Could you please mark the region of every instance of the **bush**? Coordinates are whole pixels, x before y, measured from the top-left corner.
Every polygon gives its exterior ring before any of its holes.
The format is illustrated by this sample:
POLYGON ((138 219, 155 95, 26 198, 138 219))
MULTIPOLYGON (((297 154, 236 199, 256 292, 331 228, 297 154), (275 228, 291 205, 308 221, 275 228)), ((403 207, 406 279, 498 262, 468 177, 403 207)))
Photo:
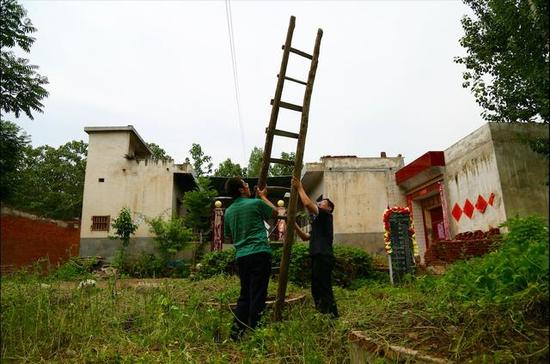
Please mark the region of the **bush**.
POLYGON ((354 280, 372 278, 373 274, 373 260, 371 256, 361 249, 348 246, 336 245, 334 248, 334 252, 336 260, 335 268, 333 272, 333 279, 336 284, 342 287, 349 287, 354 280))
POLYGON ((518 304, 526 308, 538 307, 543 311, 543 315, 548 315, 549 242, 548 237, 548 227, 544 219, 540 217, 510 219, 505 225, 509 228, 509 233, 505 235, 503 242, 499 249, 482 257, 472 259, 468 261, 453 264, 441 280, 428 280, 420 285, 423 290, 440 296, 442 301, 449 302, 467 307, 483 308, 492 305, 498 305, 502 307, 518 304))
MULTIPOLYGON (((333 273, 333 283, 342 287, 350 287, 355 280, 373 278, 374 274, 371 255, 360 249, 346 246, 334 245, 334 253, 336 261, 333 273)), ((203 279, 222 274, 232 274, 236 273, 235 252, 234 248, 229 250, 219 251, 206 254, 200 263, 200 268, 196 276, 197 279, 203 279)), ((311 280, 311 262, 309 256, 309 247, 305 244, 296 243, 292 246, 291 259, 288 278, 290 282, 303 287, 309 285, 311 280)), ((272 262, 272 266, 280 266, 282 252, 282 248, 273 249, 272 262)))
POLYGON ((154 234, 154 240, 163 258, 167 261, 177 253, 189 246, 193 236, 191 229, 184 226, 183 219, 174 217, 167 221, 163 220, 160 216, 149 221, 150 228, 150 232, 154 234))
MULTIPOLYGON (((334 245, 335 266, 333 272, 333 284, 346 288, 350 287, 355 280, 360 279, 373 278, 373 265, 371 256, 361 249, 342 245, 334 245)), ((309 257, 309 248, 307 244, 303 244, 297 243, 292 246, 291 259, 289 270, 289 281, 295 284, 303 287, 309 285, 311 280, 311 261, 309 257)), ((280 265, 282 252, 282 248, 273 251, 273 265, 280 265)))
POLYGON ((86 278, 90 276, 93 269, 97 262, 97 258, 84 259, 77 257, 73 257, 65 263, 60 266, 57 270, 50 275, 51 278, 62 280, 78 280, 86 278))
POLYGON ((219 275, 231 275, 236 274, 235 249, 228 249, 226 250, 216 251, 205 254, 197 266, 199 267, 195 276, 196 279, 204 279, 219 275))

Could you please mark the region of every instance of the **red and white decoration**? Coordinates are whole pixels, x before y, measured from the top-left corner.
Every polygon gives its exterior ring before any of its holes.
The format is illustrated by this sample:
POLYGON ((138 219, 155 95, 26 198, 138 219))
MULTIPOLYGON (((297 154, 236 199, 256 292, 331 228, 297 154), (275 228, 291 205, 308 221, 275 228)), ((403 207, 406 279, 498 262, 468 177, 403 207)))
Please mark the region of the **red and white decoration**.
POLYGON ((478 195, 475 205, 467 198, 462 207, 457 203, 455 203, 451 212, 454 219, 455 219, 458 223, 464 213, 468 218, 472 218, 476 210, 480 213, 484 214, 486 211, 488 206, 493 206, 495 198, 495 194, 491 193, 486 201, 482 195, 478 195))
MULTIPOLYGON (((392 213, 405 214, 411 217, 411 212, 409 207, 404 207, 394 206, 385 210, 383 217, 384 228, 385 232, 384 235, 385 251, 389 256, 393 251, 391 245, 391 238, 389 218, 392 213)), ((413 253, 415 256, 418 255, 418 247, 416 243, 416 237, 413 222, 411 218, 408 232, 412 240, 413 248, 413 253)))

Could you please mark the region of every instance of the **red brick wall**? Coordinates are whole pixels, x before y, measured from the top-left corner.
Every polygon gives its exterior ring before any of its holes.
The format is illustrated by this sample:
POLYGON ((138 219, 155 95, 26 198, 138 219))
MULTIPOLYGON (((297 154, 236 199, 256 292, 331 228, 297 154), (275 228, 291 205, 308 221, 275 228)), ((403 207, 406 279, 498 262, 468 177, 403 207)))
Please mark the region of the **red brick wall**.
POLYGON ((487 232, 478 231, 462 233, 456 236, 454 240, 445 240, 436 242, 431 246, 427 250, 424 257, 426 265, 446 263, 452 263, 456 261, 486 254, 494 249, 500 237, 498 229, 492 229, 487 232))
POLYGON ((0 226, 1 267, 4 272, 31 265, 41 258, 48 259, 51 265, 55 266, 66 261, 73 256, 77 256, 79 252, 80 231, 79 222, 68 222, 46 219, 6 208, 2 208, 0 226))

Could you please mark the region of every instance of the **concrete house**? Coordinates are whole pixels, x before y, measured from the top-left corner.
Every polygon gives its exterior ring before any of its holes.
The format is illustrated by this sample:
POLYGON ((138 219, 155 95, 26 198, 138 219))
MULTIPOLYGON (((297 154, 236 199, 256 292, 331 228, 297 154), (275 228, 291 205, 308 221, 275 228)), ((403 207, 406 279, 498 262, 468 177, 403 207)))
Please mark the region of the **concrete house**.
POLYGON ((445 150, 428 152, 396 172, 396 182, 405 196, 408 206, 412 209, 417 241, 422 262, 427 249, 437 241, 453 239, 458 234, 477 230, 486 231, 497 227, 511 217, 539 214, 548 218, 548 159, 542 154, 535 152, 530 146, 530 141, 548 139, 548 125, 533 124, 487 123, 445 150))
MULTIPOLYGON (((510 217, 540 214, 548 218, 548 155, 534 151, 533 141, 548 141, 548 124, 534 124, 487 123, 443 151, 430 151, 405 166, 403 156, 387 157, 384 152, 378 157, 362 158, 354 156, 325 156, 316 163, 306 163, 301 179, 309 196, 315 199, 321 196, 328 197, 335 203, 334 220, 334 238, 336 243, 356 246, 376 254, 384 254, 382 217, 386 208, 392 206, 410 206, 422 264, 427 250, 439 241, 454 239, 458 234, 480 230, 484 232, 497 227, 510 217)), ((138 214, 138 221, 157 216, 181 216, 185 214, 182 198, 183 194, 195 186, 191 165, 154 161, 146 144, 132 126, 118 127, 88 127, 89 144, 84 193, 81 233, 80 254, 112 257, 120 242, 108 238, 111 219, 117 216, 123 206, 138 214)), ((147 224, 141 223, 133 240, 135 251, 152 250, 152 237, 147 224)), ((289 176, 276 178, 269 185, 289 186, 289 176)), ((223 178, 214 176, 211 180, 222 195, 223 178)), ((272 196, 276 200, 284 197, 288 188, 283 188, 272 196)))
POLYGON ((360 247, 372 253, 383 254, 383 232, 382 216, 387 206, 408 206, 411 210, 422 264, 427 249, 438 241, 452 239, 459 234, 479 230, 485 232, 500 225, 510 217, 539 214, 548 218, 549 197, 548 192, 548 157, 534 151, 530 144, 535 140, 548 140, 548 124, 537 124, 487 123, 443 151, 430 151, 405 166, 402 157, 386 157, 384 152, 380 158, 358 158, 354 156, 322 157, 320 163, 306 163, 303 183, 310 196, 316 198, 322 195, 333 200, 336 206, 334 214, 334 237, 336 242, 360 247))
POLYGON ((126 207, 136 214, 136 219, 139 224, 130 251, 152 251, 152 235, 149 231, 149 226, 143 220, 161 215, 168 216, 182 216, 185 212, 182 202, 183 193, 195 186, 192 168, 189 164, 175 164, 171 161, 156 161, 151 158, 151 152, 144 141, 132 125, 116 127, 86 127, 85 131, 89 136, 89 143, 84 188, 80 248, 80 256, 96 255, 111 258, 121 243, 108 237, 113 234, 111 225, 112 219, 117 217, 122 208, 126 207))
POLYGON ((334 217, 334 242, 360 247, 372 253, 383 253, 383 233, 382 216, 387 206, 402 205, 406 202, 395 181, 395 172, 404 166, 404 160, 402 156, 392 157, 386 157, 383 152, 381 157, 331 156, 322 157, 320 163, 306 163, 302 181, 305 189, 312 198, 317 199, 321 195, 332 200, 335 204, 334 217))

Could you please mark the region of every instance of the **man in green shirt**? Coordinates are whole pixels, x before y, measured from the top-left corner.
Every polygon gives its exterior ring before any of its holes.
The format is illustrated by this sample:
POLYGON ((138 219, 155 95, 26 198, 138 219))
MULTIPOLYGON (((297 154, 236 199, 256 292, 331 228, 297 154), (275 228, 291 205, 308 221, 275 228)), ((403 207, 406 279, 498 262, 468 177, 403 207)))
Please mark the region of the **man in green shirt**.
POLYGON ((231 340, 239 340, 246 328, 255 328, 265 307, 265 303, 267 296, 267 289, 271 272, 271 250, 264 221, 277 216, 277 209, 267 198, 267 192, 265 188, 256 192, 261 199, 252 199, 248 184, 239 177, 232 177, 226 183, 225 188, 228 195, 235 200, 225 212, 224 217, 224 226, 225 236, 231 240, 235 247, 241 289, 235 312, 235 319, 232 327, 231 340))

